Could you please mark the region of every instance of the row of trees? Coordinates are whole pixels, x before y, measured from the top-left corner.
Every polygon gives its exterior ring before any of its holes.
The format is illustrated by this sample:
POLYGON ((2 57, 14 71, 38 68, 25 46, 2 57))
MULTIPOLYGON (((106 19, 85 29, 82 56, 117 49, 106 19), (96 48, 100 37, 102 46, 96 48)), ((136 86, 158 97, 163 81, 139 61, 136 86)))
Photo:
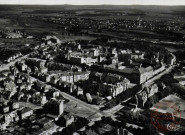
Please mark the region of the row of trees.
POLYGON ((0 49, 0 53, 1 55, 0 60, 4 60, 8 58, 17 53, 19 53, 19 50, 15 49, 1 48, 0 49))
POLYGON ((176 56, 177 60, 181 61, 185 60, 185 50, 181 51, 178 51, 174 53, 176 56))
POLYGON ((151 108, 152 106, 159 102, 159 100, 160 100, 172 93, 172 91, 171 87, 167 86, 164 90, 160 90, 159 88, 159 92, 155 94, 149 98, 148 99, 146 103, 145 104, 144 108, 147 109, 151 108))

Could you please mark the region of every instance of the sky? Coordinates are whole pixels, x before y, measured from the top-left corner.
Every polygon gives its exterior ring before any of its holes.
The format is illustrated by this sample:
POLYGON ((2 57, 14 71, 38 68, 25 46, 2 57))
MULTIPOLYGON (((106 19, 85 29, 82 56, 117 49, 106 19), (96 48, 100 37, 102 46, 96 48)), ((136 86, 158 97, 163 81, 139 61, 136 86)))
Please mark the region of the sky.
POLYGON ((32 5, 30 4, 35 5, 60 5, 64 4, 79 5, 100 5, 104 4, 121 5, 131 5, 135 4, 140 5, 185 5, 185 0, 0 0, 0 4, 11 4, 32 5))

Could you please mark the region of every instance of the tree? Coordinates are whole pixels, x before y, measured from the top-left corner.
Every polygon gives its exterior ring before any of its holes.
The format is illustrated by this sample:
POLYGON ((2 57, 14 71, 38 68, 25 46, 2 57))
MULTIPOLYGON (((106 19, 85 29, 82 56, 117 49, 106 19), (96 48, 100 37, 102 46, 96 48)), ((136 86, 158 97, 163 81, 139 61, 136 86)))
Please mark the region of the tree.
POLYGON ((97 105, 98 103, 98 102, 97 98, 93 98, 92 103, 93 104, 97 105))
POLYGON ((164 82, 165 85, 168 86, 173 83, 177 83, 176 82, 172 76, 168 74, 169 75, 166 75, 162 76, 160 80, 163 82, 164 82))
POLYGON ((103 117, 101 118, 103 123, 112 123, 113 121, 111 117, 103 117))
POLYGON ((83 101, 86 101, 86 97, 85 99, 84 95, 79 95, 78 98, 83 101))
POLYGON ((144 108, 146 108, 147 109, 152 107, 153 106, 153 102, 150 101, 150 97, 146 103, 145 102, 144 108))
POLYGON ((121 93, 120 96, 121 99, 124 100, 126 99, 124 93, 121 93))
POLYGON ((119 97, 120 96, 116 97, 116 104, 118 104, 123 100, 119 97))
POLYGON ((126 120, 123 120, 121 121, 122 127, 123 128, 127 127, 126 126, 126 120))
POLYGON ((89 121, 87 119, 83 118, 79 118, 76 123, 76 129, 79 129, 88 124, 89 121))
POLYGON ((71 132, 72 133, 76 131, 77 129, 75 123, 73 123, 68 127, 71 132))

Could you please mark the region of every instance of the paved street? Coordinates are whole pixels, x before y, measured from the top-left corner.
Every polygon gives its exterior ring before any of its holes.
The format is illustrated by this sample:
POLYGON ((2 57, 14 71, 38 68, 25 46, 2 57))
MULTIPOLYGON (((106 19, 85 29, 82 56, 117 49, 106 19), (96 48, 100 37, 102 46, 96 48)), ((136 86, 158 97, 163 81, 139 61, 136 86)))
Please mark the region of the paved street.
POLYGON ((151 86, 154 82, 155 80, 159 79, 164 75, 169 73, 169 71, 170 73, 173 68, 171 65, 170 67, 165 69, 166 70, 162 72, 152 78, 143 84, 143 88, 146 87, 147 87, 151 86))
MULTIPOLYGON (((91 117, 93 120, 93 116, 95 116, 95 118, 97 114, 99 114, 103 116, 110 116, 110 114, 106 112, 104 112, 100 110, 95 106, 90 104, 85 103, 85 102, 78 99, 64 92, 62 92, 58 89, 54 87, 51 86, 51 85, 45 84, 49 86, 50 86, 57 91, 59 91, 59 94, 60 92, 62 96, 67 99, 71 101, 76 102, 78 106, 85 108, 91 112, 90 114, 92 114, 88 117, 91 117)), ((38 80, 38 79, 31 76, 32 78, 38 80)), ((43 83, 45 83, 44 81, 43 83)))
POLYGON ((61 92, 61 91, 57 89, 55 88, 57 91, 60 91, 60 92, 63 96, 63 97, 72 101, 74 101, 82 106, 87 108, 93 112, 96 112, 101 114, 105 116, 109 115, 108 114, 108 113, 101 111, 92 105, 86 103, 68 94, 64 92, 61 92))

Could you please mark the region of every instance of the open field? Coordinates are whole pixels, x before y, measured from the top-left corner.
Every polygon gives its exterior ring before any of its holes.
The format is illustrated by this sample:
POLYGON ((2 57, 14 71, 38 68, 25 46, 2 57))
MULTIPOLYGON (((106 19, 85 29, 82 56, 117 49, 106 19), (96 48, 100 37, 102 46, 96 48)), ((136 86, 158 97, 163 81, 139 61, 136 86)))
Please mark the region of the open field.
POLYGON ((184 100, 180 98, 175 95, 170 95, 168 96, 163 99, 158 103, 153 106, 150 110, 156 110, 163 113, 168 113, 166 112, 170 113, 174 113, 176 109, 172 109, 172 106, 176 106, 174 107, 179 108, 181 116, 180 117, 184 119, 185 119, 185 100, 184 100))

